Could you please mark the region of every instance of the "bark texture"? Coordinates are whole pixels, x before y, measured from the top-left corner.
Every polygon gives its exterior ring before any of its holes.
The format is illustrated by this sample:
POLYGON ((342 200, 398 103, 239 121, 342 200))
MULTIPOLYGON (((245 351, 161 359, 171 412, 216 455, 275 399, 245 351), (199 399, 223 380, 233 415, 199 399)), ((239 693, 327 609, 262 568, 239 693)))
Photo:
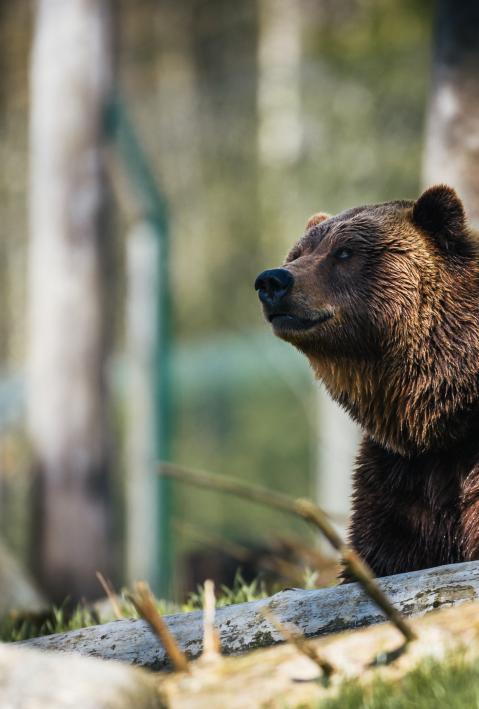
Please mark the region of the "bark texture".
MULTIPOLYGON (((311 590, 290 589, 263 600, 226 607, 217 611, 215 624, 219 632, 222 652, 226 654, 236 654, 282 642, 284 637, 262 616, 261 609, 268 608, 282 624, 292 623, 307 637, 327 635, 341 631, 384 622, 384 615, 363 592, 356 583, 327 589, 311 590)), ((91 655, 107 659, 116 659, 156 670, 169 667, 169 661, 158 640, 143 620, 122 620, 115 622, 62 634, 34 639, 21 644, 44 649, 91 655)), ((421 616, 435 609, 456 605, 479 598, 479 562, 469 562, 387 577, 379 580, 380 586, 387 594, 395 607, 406 616, 421 616)), ((202 652, 203 625, 201 612, 165 616, 166 624, 182 650, 191 658, 197 658, 202 652)))
MULTIPOLYGON (((345 680, 355 679, 355 689, 366 688, 375 680, 381 679, 401 686, 401 680, 421 662, 427 659, 455 662, 460 668, 464 662, 476 663, 479 652, 479 631, 477 623, 478 603, 471 603, 459 608, 450 608, 412 622, 417 639, 402 652, 397 631, 388 624, 340 634, 309 642, 307 648, 333 669, 327 681, 317 664, 291 644, 256 651, 241 658, 226 658, 211 665, 200 660, 191 667, 190 675, 165 675, 160 679, 159 690, 167 709, 245 709, 296 707, 323 707, 322 701, 335 696, 345 680)), ((437 706, 449 706, 455 696, 447 695, 439 681, 429 689, 429 697, 437 696, 437 706)), ((415 698, 408 695, 399 704, 415 706, 415 698)), ((366 706, 378 705, 376 699, 366 706)), ((452 673, 456 666, 451 663, 452 673)))

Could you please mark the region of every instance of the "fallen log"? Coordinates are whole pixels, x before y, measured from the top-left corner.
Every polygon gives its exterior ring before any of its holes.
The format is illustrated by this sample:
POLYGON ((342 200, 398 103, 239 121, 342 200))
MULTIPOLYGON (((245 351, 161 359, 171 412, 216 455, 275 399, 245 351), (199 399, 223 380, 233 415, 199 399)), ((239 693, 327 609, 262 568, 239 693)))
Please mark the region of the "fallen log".
MULTIPOLYGON (((283 641, 281 634, 262 616, 262 609, 268 608, 282 624, 292 623, 307 637, 323 636, 341 631, 384 622, 385 615, 365 594, 357 583, 317 590, 289 589, 262 600, 225 607, 217 610, 215 623, 219 632, 222 652, 226 654, 236 654, 260 647, 272 645, 283 641)), ((145 621, 129 619, 116 621, 75 631, 38 638, 20 643, 39 648, 119 660, 156 670, 170 666, 167 655, 145 621)), ((379 584, 397 609, 406 616, 420 616, 438 608, 452 606, 479 598, 479 561, 475 561, 402 574, 379 579, 379 584)), ((198 657, 202 649, 202 613, 199 611, 163 617, 181 650, 190 658, 198 657)))
POLYGON ((97 659, 37 651, 30 648, 22 648, 0 643, 0 706, 6 709, 24 708, 37 709, 72 709, 77 706, 83 709, 159 709, 165 705, 159 699, 155 677, 145 671, 113 662, 103 662, 97 659))
POLYGON ((158 688, 165 708, 172 709, 256 709, 287 707, 319 708, 333 700, 333 707, 356 706, 381 707, 384 703, 388 706, 477 707, 477 662, 479 654, 478 602, 473 602, 452 608, 443 609, 410 621, 417 640, 404 645, 398 630, 388 623, 308 641, 309 651, 328 663, 330 669, 326 675, 311 658, 291 643, 252 652, 240 657, 221 657, 214 663, 203 663, 201 658, 190 664, 189 673, 162 673, 158 678, 158 688), (408 675, 421 666, 427 679, 408 683, 408 675), (386 685, 381 698, 371 696, 371 688, 379 680, 386 685), (354 702, 346 689, 354 679, 354 702), (469 674, 464 672, 465 666, 470 668, 469 674), (342 688, 347 692, 341 697, 342 688), (447 682, 448 675, 454 679, 447 682))

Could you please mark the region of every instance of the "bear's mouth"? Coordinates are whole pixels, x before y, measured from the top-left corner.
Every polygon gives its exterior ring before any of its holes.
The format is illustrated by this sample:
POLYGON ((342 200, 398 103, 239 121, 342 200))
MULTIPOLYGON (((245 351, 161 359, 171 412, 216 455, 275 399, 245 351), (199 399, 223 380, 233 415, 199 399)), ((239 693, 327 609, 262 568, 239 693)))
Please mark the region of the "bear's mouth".
POLYGON ((330 309, 326 309, 320 312, 313 318, 303 318, 290 313, 272 313, 267 316, 267 318, 275 331, 305 331, 325 322, 334 316, 334 311, 330 309))

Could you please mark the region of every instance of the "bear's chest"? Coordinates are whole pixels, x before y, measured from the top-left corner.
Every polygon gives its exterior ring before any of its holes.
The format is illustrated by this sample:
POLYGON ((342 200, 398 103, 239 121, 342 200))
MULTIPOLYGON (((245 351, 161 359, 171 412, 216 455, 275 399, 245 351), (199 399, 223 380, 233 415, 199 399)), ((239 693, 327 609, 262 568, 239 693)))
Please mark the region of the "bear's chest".
POLYGON ((392 574, 477 558, 479 553, 479 445, 470 445, 445 453, 428 454, 411 460, 385 451, 375 444, 368 441, 363 447, 355 475, 351 542, 369 563, 377 575, 392 574))

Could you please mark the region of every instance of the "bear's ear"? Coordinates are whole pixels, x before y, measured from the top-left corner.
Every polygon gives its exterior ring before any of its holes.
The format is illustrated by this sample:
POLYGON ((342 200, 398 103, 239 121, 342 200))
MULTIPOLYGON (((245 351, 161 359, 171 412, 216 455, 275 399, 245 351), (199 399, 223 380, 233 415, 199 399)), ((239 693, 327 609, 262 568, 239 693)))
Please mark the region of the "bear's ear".
POLYGON ((331 215, 321 212, 319 212, 310 217, 306 225, 306 230, 308 230, 314 226, 318 225, 319 224, 329 218, 330 218, 331 215))
POLYGON ((418 226, 435 238, 443 250, 461 253, 470 249, 464 248, 469 245, 464 208, 462 203, 454 189, 446 185, 437 185, 431 187, 424 192, 414 204, 412 214, 413 222, 418 226))

